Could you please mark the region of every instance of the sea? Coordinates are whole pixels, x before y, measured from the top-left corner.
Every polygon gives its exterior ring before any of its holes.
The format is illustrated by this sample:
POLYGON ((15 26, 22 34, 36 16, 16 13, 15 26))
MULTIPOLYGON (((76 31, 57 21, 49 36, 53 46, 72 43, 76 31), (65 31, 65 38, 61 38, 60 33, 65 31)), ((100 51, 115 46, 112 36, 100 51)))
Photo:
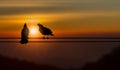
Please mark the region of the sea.
POLYGON ((63 68, 79 68, 84 66, 85 64, 98 61, 99 59, 108 54, 118 47, 120 47, 120 38, 105 38, 95 37, 97 38, 91 37, 76 37, 58 38, 45 39, 39 38, 31 38, 27 39, 30 41, 26 44, 20 44, 20 40, 22 40, 18 37, 10 37, 6 38, 2 37, 4 38, 0 38, 0 55, 6 56, 8 57, 31 62, 38 64, 44 64, 51 65, 63 68))

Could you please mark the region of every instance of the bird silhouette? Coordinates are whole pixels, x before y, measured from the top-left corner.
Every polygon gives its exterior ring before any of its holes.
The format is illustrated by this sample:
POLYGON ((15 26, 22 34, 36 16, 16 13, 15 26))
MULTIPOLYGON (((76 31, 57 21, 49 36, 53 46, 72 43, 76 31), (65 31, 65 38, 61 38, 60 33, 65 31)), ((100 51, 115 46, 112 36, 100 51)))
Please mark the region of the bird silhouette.
POLYGON ((28 40, 29 30, 26 23, 25 23, 21 33, 21 39, 20 43, 23 44, 29 43, 28 42, 28 40))
POLYGON ((52 32, 49 28, 44 27, 42 24, 38 24, 39 28, 39 31, 44 35, 43 38, 43 39, 47 38, 48 40, 49 36, 54 36, 52 32), (45 37, 46 36, 48 37, 45 37))

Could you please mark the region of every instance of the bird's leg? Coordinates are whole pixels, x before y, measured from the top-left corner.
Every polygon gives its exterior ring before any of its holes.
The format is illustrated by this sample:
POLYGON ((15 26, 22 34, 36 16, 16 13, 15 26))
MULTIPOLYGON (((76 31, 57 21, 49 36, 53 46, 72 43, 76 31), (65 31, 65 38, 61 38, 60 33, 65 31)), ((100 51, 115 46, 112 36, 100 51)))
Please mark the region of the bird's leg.
POLYGON ((43 36, 43 39, 45 39, 45 36, 43 36))
POLYGON ((46 38, 49 39, 49 35, 48 34, 46 38))

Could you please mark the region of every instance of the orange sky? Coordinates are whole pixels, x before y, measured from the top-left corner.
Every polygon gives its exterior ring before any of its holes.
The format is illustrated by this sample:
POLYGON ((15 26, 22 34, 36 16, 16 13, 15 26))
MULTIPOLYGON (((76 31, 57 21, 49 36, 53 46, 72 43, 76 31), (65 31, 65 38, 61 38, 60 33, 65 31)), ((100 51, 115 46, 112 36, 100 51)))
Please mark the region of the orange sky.
POLYGON ((94 34, 113 33, 119 33, 120 31, 120 27, 119 29, 120 23, 120 19, 119 21, 120 16, 119 1, 112 2, 110 1, 104 0, 106 1, 100 0, 102 1, 94 0, 89 1, 87 0, 84 1, 80 0, 63 0, 59 1, 51 0, 53 1, 43 0, 34 0, 36 1, 31 0, 27 1, 29 0, 14 0, 8 1, 10 0, 5 0, 0 2, 0 36, 8 36, 6 35, 13 36, 20 36, 21 30, 25 22, 26 22, 28 26, 31 31, 30 36, 41 36, 38 30, 38 28, 37 24, 40 23, 49 28, 51 28, 56 35, 73 34, 94 34))

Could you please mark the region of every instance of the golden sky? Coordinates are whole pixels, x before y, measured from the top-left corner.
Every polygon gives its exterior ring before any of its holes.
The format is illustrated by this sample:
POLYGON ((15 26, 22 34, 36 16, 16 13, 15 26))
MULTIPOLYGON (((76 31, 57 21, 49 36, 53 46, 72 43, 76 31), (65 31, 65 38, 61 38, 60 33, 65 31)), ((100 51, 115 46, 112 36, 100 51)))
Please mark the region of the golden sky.
POLYGON ((36 34, 39 34, 37 30, 38 30, 37 23, 40 23, 52 29, 55 34, 71 34, 75 33, 76 34, 82 34, 101 33, 119 33, 120 31, 120 27, 119 29, 120 23, 120 0, 50 0, 52 1, 48 0, 1 0, 0 3, 0 36, 7 36, 9 33, 9 36, 13 36, 17 34, 17 36, 20 36, 20 33, 23 26, 25 22, 26 22, 28 26, 31 31, 32 32, 36 31, 36 34))

